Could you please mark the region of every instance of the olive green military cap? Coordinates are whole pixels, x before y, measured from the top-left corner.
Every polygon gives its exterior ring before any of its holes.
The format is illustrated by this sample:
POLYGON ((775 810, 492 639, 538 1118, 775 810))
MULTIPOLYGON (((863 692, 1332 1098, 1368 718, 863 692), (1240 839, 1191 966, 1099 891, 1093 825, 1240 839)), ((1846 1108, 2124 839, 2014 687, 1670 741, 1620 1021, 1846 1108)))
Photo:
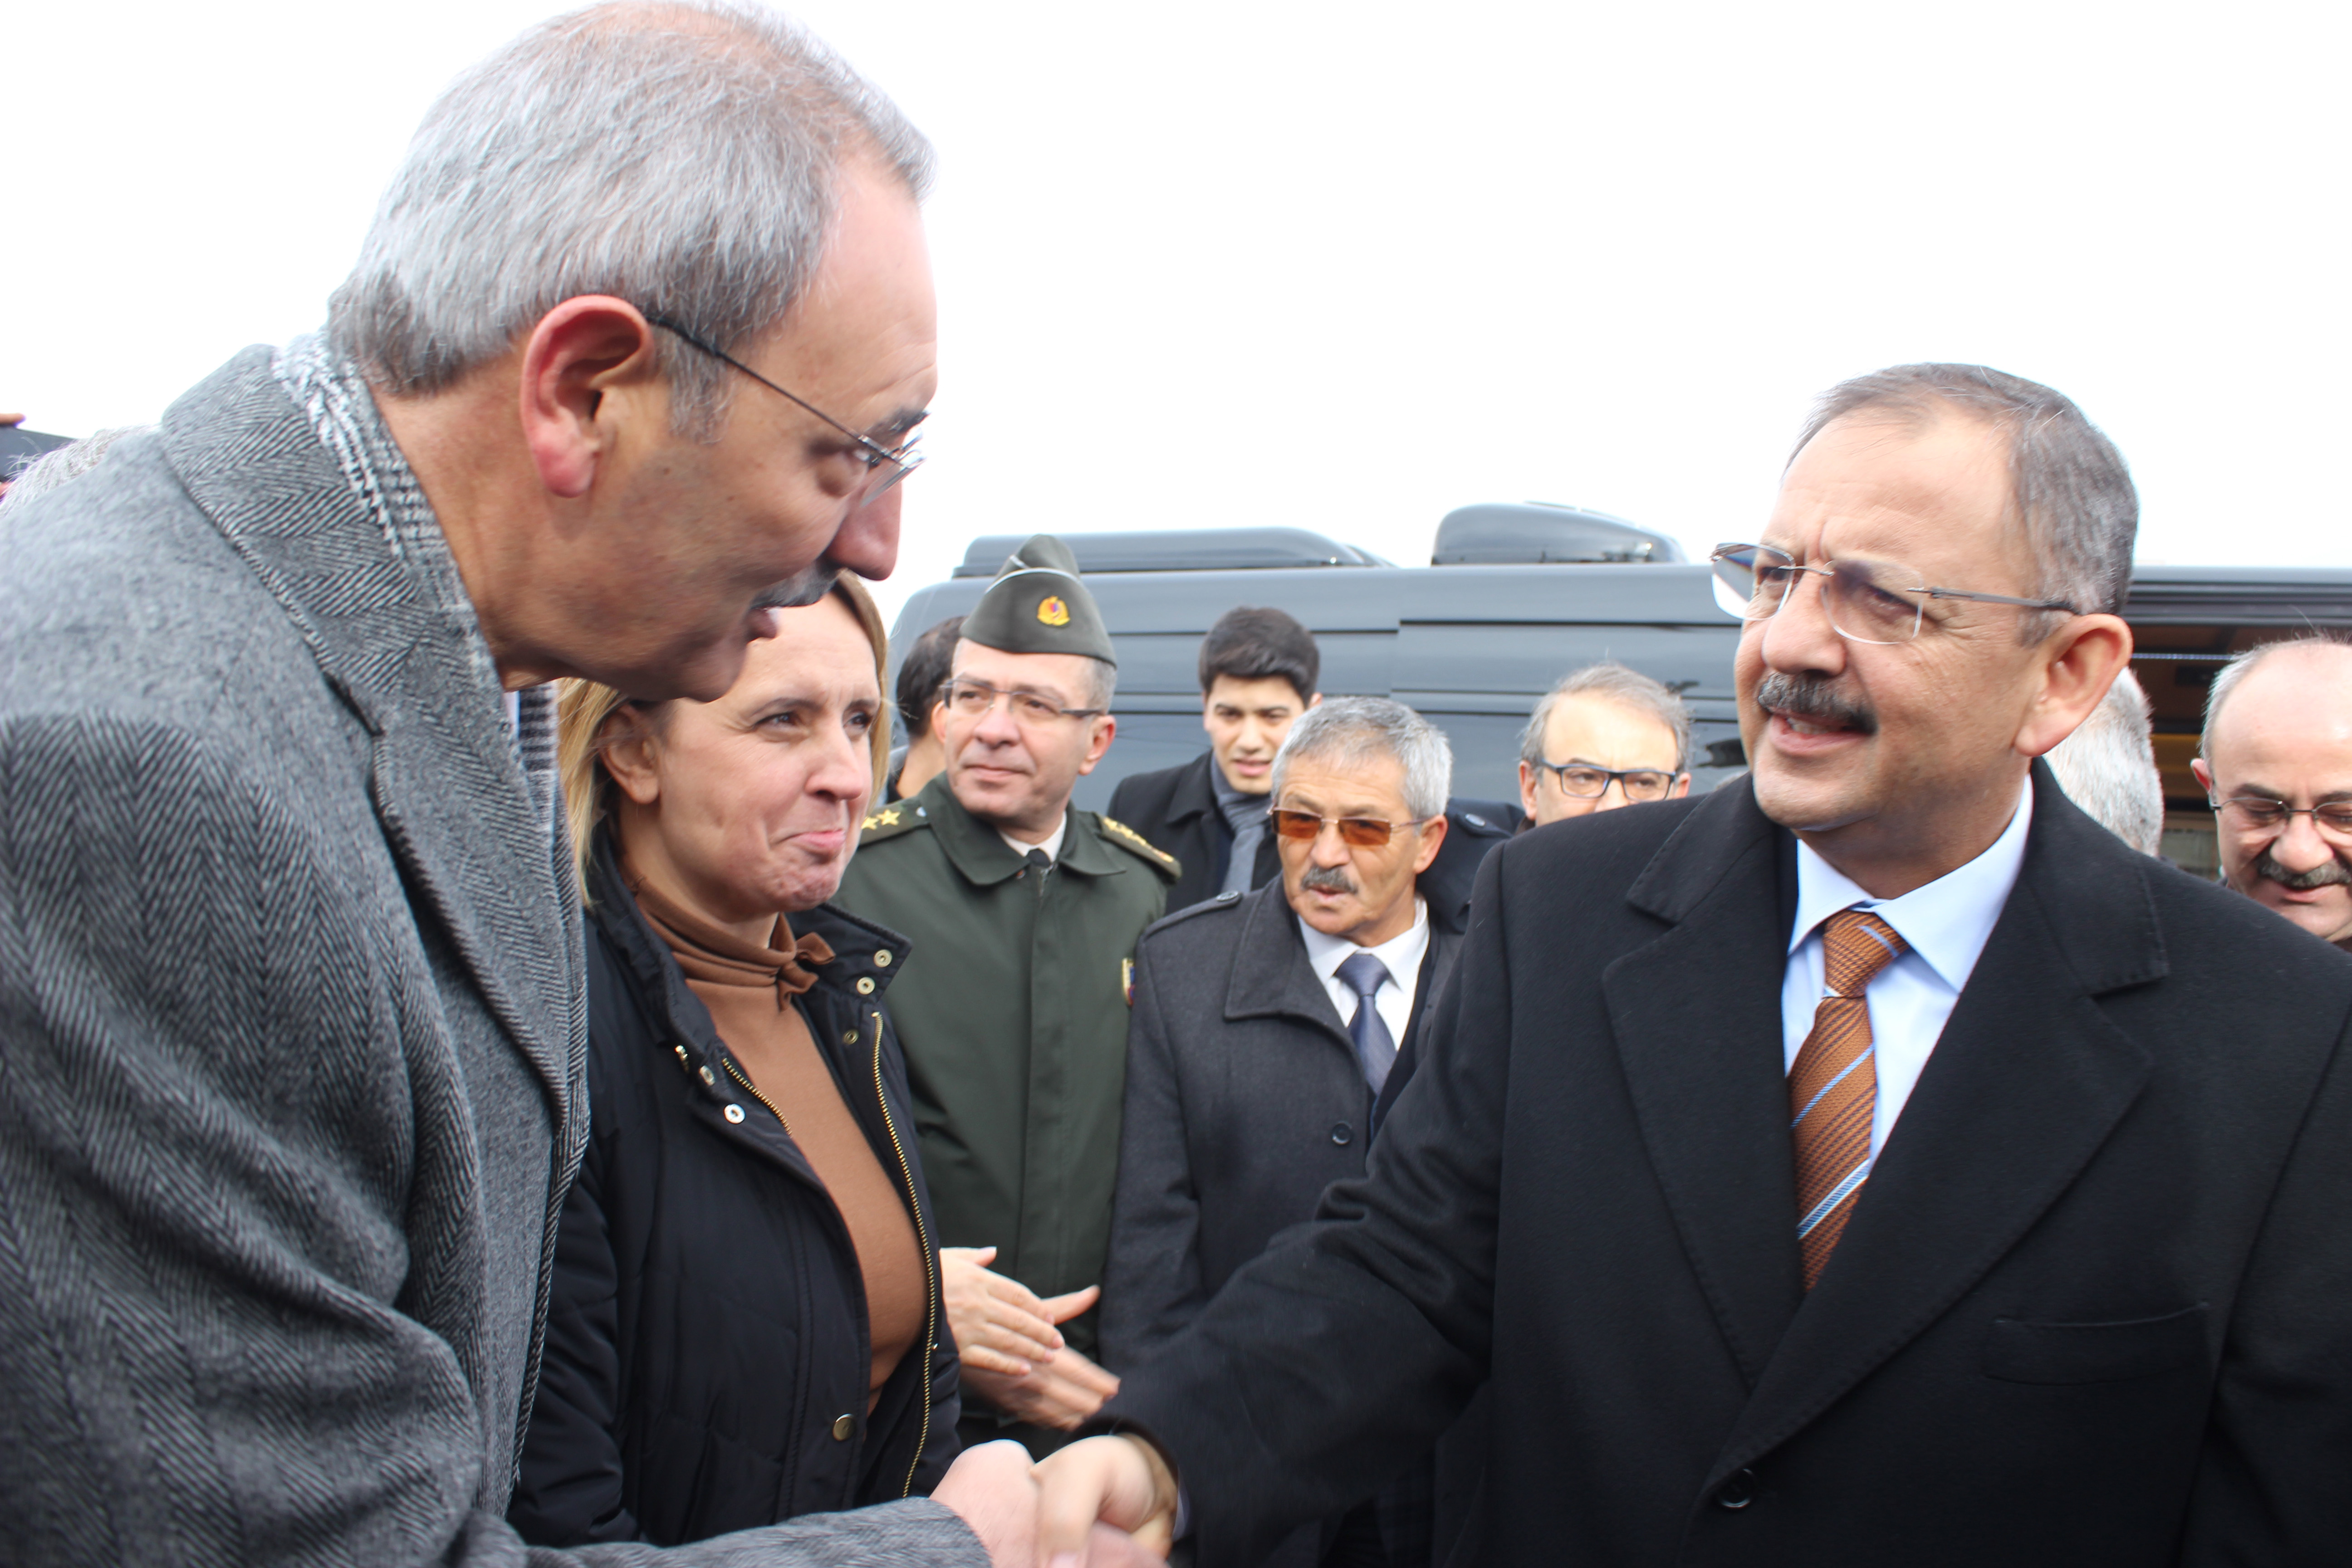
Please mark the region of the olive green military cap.
POLYGON ((960 637, 987 647, 1013 653, 1065 653, 1085 655, 1117 666, 1114 647, 1093 597, 1082 583, 1073 552, 1057 537, 1042 533, 1029 538, 1006 562, 961 626, 960 637))

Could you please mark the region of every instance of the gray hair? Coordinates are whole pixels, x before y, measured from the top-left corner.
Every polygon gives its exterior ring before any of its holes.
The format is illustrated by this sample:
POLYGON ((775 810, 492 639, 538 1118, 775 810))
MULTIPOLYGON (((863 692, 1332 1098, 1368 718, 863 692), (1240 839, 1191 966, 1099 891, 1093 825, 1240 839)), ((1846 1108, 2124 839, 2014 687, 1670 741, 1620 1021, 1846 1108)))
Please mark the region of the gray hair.
POLYGON ((20 471, 0 500, 0 511, 12 510, 99 468, 111 447, 123 437, 153 428, 152 425, 109 427, 47 453, 20 471))
MULTIPOLYGON (((1843 382, 1822 397, 1796 445, 1798 453, 1833 421, 1865 411, 1891 415, 1906 423, 1923 423, 1949 408, 1993 425, 2008 436, 2013 514, 2021 521, 2039 573, 2033 596, 2066 602, 2075 613, 2119 613, 2128 590, 2138 512, 2137 492, 2119 450, 2068 398, 2050 388, 1982 365, 1924 363, 1892 367, 1843 382)), ((2021 614, 2020 637, 2026 643, 2039 642, 2061 624, 2057 611, 2021 614)))
POLYGON ((1330 698, 1309 709, 1293 723, 1273 762, 1271 785, 1274 797, 1279 800, 1288 766, 1302 756, 1333 760, 1342 764, 1360 763, 1378 754, 1393 758, 1402 765, 1404 805, 1416 820, 1443 816, 1450 792, 1452 752, 1444 732, 1412 709, 1390 699, 1371 697, 1330 698))
POLYGON ((1562 699, 1583 695, 1593 696, 1654 719, 1673 733, 1676 773, 1688 771, 1691 715, 1678 694, 1656 680, 1613 660, 1601 660, 1570 672, 1539 700, 1520 738, 1520 759, 1531 767, 1543 763, 1544 739, 1549 718, 1562 699))
POLYGON ((2253 668, 2273 655, 2285 651, 2323 647, 2352 648, 2352 641, 2333 633, 2316 633, 2258 645, 2235 656, 2216 673, 2208 689, 2199 753, 2210 763, 2213 754, 2212 742, 2219 717, 2228 699, 2253 668))
POLYGON ((2162 785, 2151 742, 2151 710, 2148 699, 2129 668, 2119 671, 2098 707, 2045 758, 2063 792, 2078 806, 2132 847, 2150 856, 2160 853, 2164 815, 2162 785))
MULTIPOLYGON (((737 0, 656 0, 594 6, 538 25, 460 77, 430 110, 378 207, 354 270, 330 300, 330 341, 394 395, 430 395, 504 353, 558 303, 582 295, 614 295, 730 353, 777 325, 817 267, 834 213, 837 169, 845 157, 874 156, 919 200, 931 178, 932 149, 887 99, 795 24, 737 0)), ((656 352, 671 387, 673 429, 683 437, 714 439, 731 389, 724 366, 662 333, 656 352)))

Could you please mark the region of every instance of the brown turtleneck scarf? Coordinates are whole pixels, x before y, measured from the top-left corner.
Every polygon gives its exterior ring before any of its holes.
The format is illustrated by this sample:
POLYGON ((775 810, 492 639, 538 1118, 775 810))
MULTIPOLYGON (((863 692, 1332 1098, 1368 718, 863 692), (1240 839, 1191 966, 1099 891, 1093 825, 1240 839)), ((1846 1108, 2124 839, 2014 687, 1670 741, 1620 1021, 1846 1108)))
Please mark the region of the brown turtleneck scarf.
POLYGON ((853 1240, 866 1289, 872 1354, 868 1412, 891 1372, 922 1335, 928 1308, 926 1267, 901 1194, 869 1144, 792 997, 809 989, 818 978, 812 969, 834 959, 829 946, 813 933, 795 938, 781 915, 767 947, 751 942, 687 910, 652 888, 625 860, 624 877, 646 921, 669 947, 690 987, 707 1005, 722 1043, 786 1130, 833 1199, 853 1240))

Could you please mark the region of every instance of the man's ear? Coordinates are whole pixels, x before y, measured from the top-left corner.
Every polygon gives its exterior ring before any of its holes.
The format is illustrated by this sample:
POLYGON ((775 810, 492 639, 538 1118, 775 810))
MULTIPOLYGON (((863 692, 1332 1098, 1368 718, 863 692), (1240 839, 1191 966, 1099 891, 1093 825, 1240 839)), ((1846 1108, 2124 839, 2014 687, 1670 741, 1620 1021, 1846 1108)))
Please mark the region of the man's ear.
POLYGON ((2130 627, 2117 616, 2096 614, 2075 617, 2042 652, 2042 679, 2016 736, 2015 750, 2027 757, 2047 753, 2091 715, 2117 675, 2127 666, 2134 644, 2130 627))
POLYGON ((1686 772, 1677 775, 1676 781, 1670 790, 1668 798, 1683 798, 1688 795, 1692 781, 1691 775, 1686 772))
POLYGON ((1442 813, 1424 825, 1419 836, 1421 840, 1412 868, 1415 877, 1426 871, 1436 857, 1444 843, 1450 826, 1448 819, 1442 813))
POLYGON ((522 346, 520 369, 520 409, 522 432, 541 483, 551 494, 569 500, 587 494, 614 443, 617 425, 615 395, 667 422, 667 390, 658 373, 654 329, 628 301, 606 296, 582 296, 562 301, 540 320, 522 346))
POLYGON ((1318 691, 1309 698, 1307 706, 1311 709, 1319 705, 1323 700, 1323 694, 1318 691))
POLYGON ((2216 793, 2211 768, 2207 759, 2200 756, 2192 760, 2190 764, 2192 771, 2200 784, 2210 796, 2216 793))
POLYGON ((1531 821, 1537 814, 1538 777, 1529 764, 1523 758, 1517 764, 1520 799, 1524 815, 1531 821))
POLYGON ((1081 775, 1091 773, 1107 752, 1115 737, 1117 726, 1116 716, 1107 714, 1097 717, 1089 721, 1095 728, 1087 751, 1077 770, 1081 775))

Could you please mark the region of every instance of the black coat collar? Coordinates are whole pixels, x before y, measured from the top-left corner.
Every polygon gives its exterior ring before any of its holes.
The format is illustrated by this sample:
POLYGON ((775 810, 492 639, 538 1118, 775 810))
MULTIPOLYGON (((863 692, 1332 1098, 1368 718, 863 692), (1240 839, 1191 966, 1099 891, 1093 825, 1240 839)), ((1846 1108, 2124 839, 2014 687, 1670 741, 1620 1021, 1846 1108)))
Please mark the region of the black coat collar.
POLYGON ((2141 1090, 2152 1068, 2147 1049, 2109 1023, 2095 997, 2162 978, 2168 967, 2143 859, 2083 815, 2037 762, 2034 815, 2018 881, 1881 1158, 1834 1259, 1809 1297, 1799 1274, 1779 1001, 1794 893, 1792 837, 1763 816, 1746 781, 1719 791, 1692 811, 1628 892, 1628 900, 1667 928, 1608 966, 1602 984, 1644 1143, 1705 1291, 1754 1394, 1709 1485, 1777 1445, 1923 1331, 2004 1254, 2076 1177, 2141 1090))

